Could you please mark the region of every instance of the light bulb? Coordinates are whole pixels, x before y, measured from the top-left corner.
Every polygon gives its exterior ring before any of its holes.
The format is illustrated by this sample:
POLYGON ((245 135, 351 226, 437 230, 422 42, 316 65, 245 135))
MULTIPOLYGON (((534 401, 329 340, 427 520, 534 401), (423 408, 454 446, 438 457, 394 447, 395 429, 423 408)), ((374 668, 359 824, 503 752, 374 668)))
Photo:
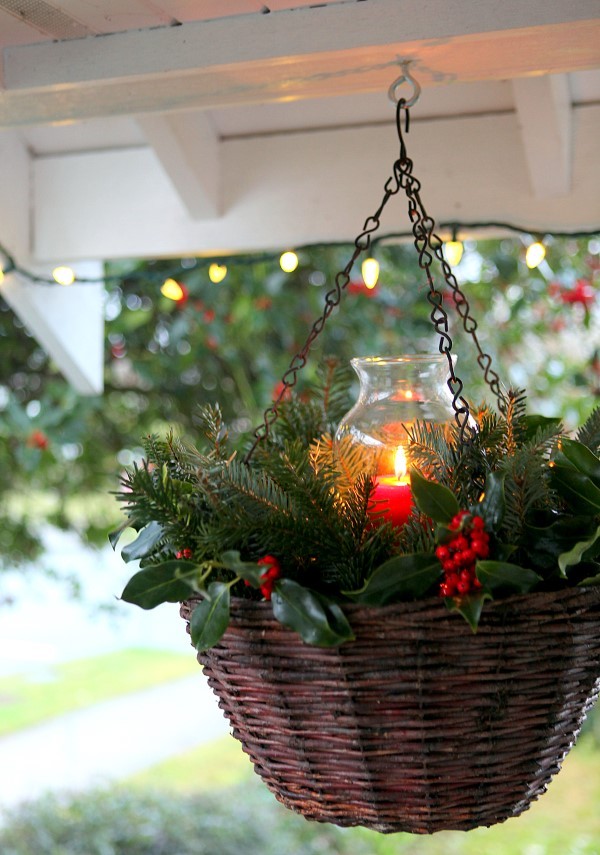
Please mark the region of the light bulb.
POLYGON ((172 278, 167 278, 161 287, 160 291, 163 296, 171 300, 178 302, 186 298, 186 292, 182 285, 172 278))
POLYGON ((287 273, 293 272, 298 266, 299 261, 298 257, 295 252, 290 251, 286 251, 281 255, 280 260, 280 266, 283 271, 287 273))
POLYGON ((444 254, 449 265, 453 267, 459 264, 463 255, 463 243, 459 240, 453 239, 444 243, 444 254))
POLYGON ((216 263, 211 263, 209 267, 208 274, 210 279, 213 283, 217 284, 223 281, 227 274, 227 267, 224 265, 220 265, 216 263))
POLYGON ((57 283, 64 286, 68 286, 74 283, 75 277, 74 271, 70 267, 64 266, 58 266, 52 272, 52 276, 57 283))
POLYGON ((372 289, 376 286, 379 276, 380 265, 376 259, 371 257, 366 259, 362 262, 361 269, 362 277, 365 285, 368 289, 372 289))
POLYGON ((0 266, 0 283, 2 283, 4 279, 4 271, 0 266))
POLYGON ((539 240, 530 244, 527 249, 525 259, 527 266, 531 269, 538 267, 545 257, 546 253, 546 250, 544 246, 539 240))

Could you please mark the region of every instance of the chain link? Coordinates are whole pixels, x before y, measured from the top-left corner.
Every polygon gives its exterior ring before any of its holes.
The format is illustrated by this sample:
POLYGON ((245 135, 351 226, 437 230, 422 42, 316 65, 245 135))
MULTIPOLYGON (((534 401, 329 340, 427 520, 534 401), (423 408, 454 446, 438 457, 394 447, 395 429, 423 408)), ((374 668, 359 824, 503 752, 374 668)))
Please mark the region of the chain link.
POLYGON ((448 315, 443 305, 442 295, 436 287, 431 268, 435 258, 441 265, 443 276, 452 293, 454 307, 461 319, 465 332, 470 335, 478 352, 478 363, 484 373, 484 379, 497 399, 500 410, 505 411, 505 399, 501 391, 499 377, 491 367, 492 358, 482 350, 476 334, 477 324, 470 312, 470 306, 442 252, 443 241, 434 233, 435 221, 427 214, 420 197, 421 182, 412 174, 413 161, 408 157, 402 129, 403 110, 405 122, 405 133, 409 130, 409 110, 405 99, 399 99, 396 108, 396 123, 400 146, 400 155, 393 165, 393 172, 384 185, 384 194, 378 209, 365 220, 362 231, 355 239, 353 253, 345 267, 336 275, 334 287, 326 294, 322 315, 313 324, 301 349, 295 354, 282 378, 280 392, 263 414, 263 423, 254 430, 254 441, 244 460, 248 464, 259 443, 265 440, 278 416, 280 406, 287 394, 297 383, 298 372, 305 367, 311 346, 322 331, 328 318, 341 301, 341 297, 349 282, 351 272, 358 257, 370 248, 373 234, 379 229, 381 215, 390 198, 403 189, 408 199, 408 212, 420 267, 425 273, 428 286, 427 298, 432 307, 430 319, 439 337, 438 351, 447 356, 449 376, 447 385, 452 395, 452 403, 461 443, 467 442, 467 433, 472 434, 469 405, 462 395, 463 383, 455 373, 452 352, 453 343, 449 331, 448 315))

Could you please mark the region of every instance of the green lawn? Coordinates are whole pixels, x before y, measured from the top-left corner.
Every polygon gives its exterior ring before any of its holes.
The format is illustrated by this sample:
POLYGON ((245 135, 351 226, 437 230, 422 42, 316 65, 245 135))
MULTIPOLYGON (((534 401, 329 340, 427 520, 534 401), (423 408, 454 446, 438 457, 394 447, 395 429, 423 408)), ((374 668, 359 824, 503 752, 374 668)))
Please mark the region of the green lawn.
MULTIPOLYGON (((595 745, 591 736, 585 736, 565 760, 562 771, 555 777, 548 790, 527 812, 502 824, 469 832, 443 832, 427 837, 404 834, 385 836, 361 829, 348 831, 363 843, 367 842, 373 855, 600 855, 600 751, 595 745)), ((252 772, 250 762, 232 736, 223 738, 171 759, 129 779, 123 783, 144 788, 165 788, 183 793, 205 792, 237 784, 252 789, 263 786, 252 772)))
POLYGON ((17 675, 0 679, 0 736, 41 722, 47 719, 121 695, 201 672, 192 651, 188 655, 148 649, 131 649, 103 655, 64 663, 55 666, 46 673, 41 681, 33 676, 17 675))

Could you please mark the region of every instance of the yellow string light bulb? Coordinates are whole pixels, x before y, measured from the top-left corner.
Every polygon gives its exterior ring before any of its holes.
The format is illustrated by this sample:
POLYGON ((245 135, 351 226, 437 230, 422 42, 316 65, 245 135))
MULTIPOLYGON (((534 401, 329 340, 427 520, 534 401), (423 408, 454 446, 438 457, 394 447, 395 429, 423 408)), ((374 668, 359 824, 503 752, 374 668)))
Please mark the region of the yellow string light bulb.
POLYGON ((160 291, 163 296, 171 300, 178 302, 185 298, 185 293, 182 287, 177 281, 171 278, 167 278, 161 287, 160 291))
POLYGON ((2 283, 4 279, 4 271, 0 266, 0 283, 2 283))
POLYGON ((209 279, 214 283, 217 284, 223 281, 227 274, 227 269, 226 265, 220 265, 216 263, 211 263, 208 270, 209 279))
POLYGON ((59 284, 65 286, 73 284, 75 277, 75 273, 70 267, 64 266, 59 266, 52 271, 52 275, 55 281, 59 284))
POLYGON ((459 264, 462 258, 464 249, 462 241, 456 240, 453 236, 453 239, 444 243, 444 255, 449 265, 453 267, 459 264))
POLYGON ((546 253, 546 249, 541 241, 537 241, 530 244, 527 249, 525 259, 527 266, 531 269, 538 267, 545 257, 546 253))
POLYGON ((376 286, 379 276, 380 266, 378 262, 375 258, 369 257, 362 262, 361 269, 362 277, 365 285, 368 289, 372 289, 376 286))
POLYGON ((298 267, 299 261, 298 257, 295 252, 291 251, 286 251, 281 255, 280 260, 280 266, 283 271, 287 273, 291 273, 298 267))

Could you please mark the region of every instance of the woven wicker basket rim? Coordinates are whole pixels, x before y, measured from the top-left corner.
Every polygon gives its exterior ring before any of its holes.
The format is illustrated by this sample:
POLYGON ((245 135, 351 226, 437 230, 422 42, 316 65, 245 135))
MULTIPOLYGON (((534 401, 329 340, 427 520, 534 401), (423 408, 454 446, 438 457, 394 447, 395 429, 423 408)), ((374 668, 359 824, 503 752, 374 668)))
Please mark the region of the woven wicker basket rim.
MULTIPOLYGON (((580 600, 583 604, 600 602, 600 586, 562 588, 554 591, 541 591, 508 596, 488 601, 484 604, 480 625, 485 625, 486 617, 507 611, 516 611, 522 613, 533 613, 546 609, 549 605, 580 600)), ((417 622, 422 620, 425 612, 428 618, 449 621, 459 621, 466 625, 461 615, 448 611, 439 597, 428 597, 412 601, 405 601, 382 606, 369 606, 351 603, 342 603, 341 608, 351 621, 352 616, 364 615, 379 616, 384 623, 387 617, 404 618, 408 621, 413 619, 417 622)), ((252 615, 257 619, 274 620, 272 603, 233 596, 231 600, 232 614, 241 613, 252 615)), ((192 605, 202 600, 201 596, 190 596, 186 602, 192 605)))

